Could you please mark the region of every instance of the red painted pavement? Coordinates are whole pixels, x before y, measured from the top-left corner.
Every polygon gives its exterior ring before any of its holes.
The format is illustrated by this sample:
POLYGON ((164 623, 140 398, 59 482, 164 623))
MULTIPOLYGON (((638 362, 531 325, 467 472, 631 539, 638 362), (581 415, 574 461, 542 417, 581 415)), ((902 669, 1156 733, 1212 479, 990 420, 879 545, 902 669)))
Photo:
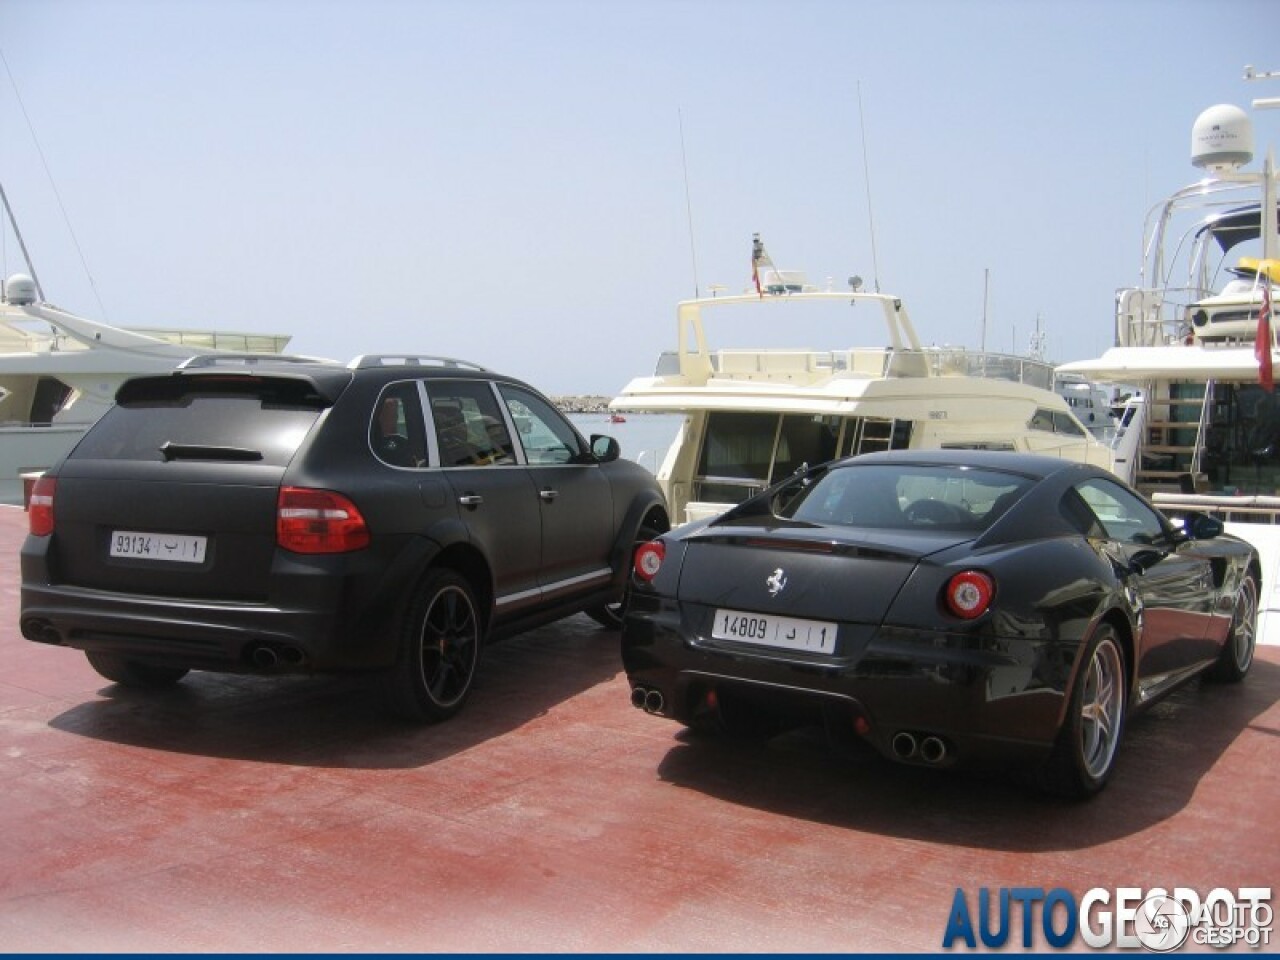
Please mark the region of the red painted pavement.
POLYGON ((26 527, 22 511, 0 508, 0 945, 16 951, 938 951, 957 887, 975 904, 979 887, 1063 887, 1079 897, 1092 887, 1280 887, 1280 647, 1261 648, 1252 674, 1240 688, 1194 683, 1131 723, 1114 782, 1086 805, 1047 801, 1006 780, 944 775, 892 765, 873 756, 836 759, 815 731, 801 731, 760 747, 686 737, 678 726, 634 710, 620 669, 617 635, 578 617, 493 647, 467 709, 449 724, 414 728, 383 717, 374 685, 355 679, 190 676, 173 692, 140 696, 99 679, 78 652, 29 643, 19 636, 17 551, 26 527))

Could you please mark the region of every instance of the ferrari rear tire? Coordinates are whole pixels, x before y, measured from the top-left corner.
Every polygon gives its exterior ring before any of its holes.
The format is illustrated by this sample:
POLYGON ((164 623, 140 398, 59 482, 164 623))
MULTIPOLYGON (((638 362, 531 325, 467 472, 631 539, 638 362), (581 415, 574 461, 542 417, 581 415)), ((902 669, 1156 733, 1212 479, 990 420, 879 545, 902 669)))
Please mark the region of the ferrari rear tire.
POLYGON ((1231 623, 1227 638, 1218 660, 1206 675, 1211 679, 1224 682, 1240 682, 1248 673, 1253 662, 1256 644, 1258 601, 1257 584, 1252 574, 1246 574, 1242 579, 1235 598, 1231 623))
POLYGON ((140 689, 163 689, 175 686, 189 671, 185 668, 166 666, 130 659, 118 654, 99 651, 86 651, 85 655, 91 666, 103 677, 124 686, 140 689))
POLYGON ((1041 773, 1040 784, 1047 792, 1081 800, 1097 793, 1105 786, 1113 770, 1117 751, 1123 733, 1127 703, 1127 683, 1124 657, 1116 631, 1110 624, 1101 624, 1087 643, 1081 662, 1082 666, 1070 692, 1067 714, 1053 752, 1041 773))

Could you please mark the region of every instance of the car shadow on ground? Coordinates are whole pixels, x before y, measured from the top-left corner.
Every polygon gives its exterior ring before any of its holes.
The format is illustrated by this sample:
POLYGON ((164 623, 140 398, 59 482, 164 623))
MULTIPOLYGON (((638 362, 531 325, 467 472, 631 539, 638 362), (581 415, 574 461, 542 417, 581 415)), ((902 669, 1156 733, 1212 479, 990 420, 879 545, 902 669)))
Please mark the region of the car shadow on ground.
POLYGON ((399 721, 386 711, 377 677, 280 676, 268 677, 193 672, 174 688, 161 691, 136 690, 111 683, 100 689, 98 699, 76 705, 49 720, 53 728, 76 735, 155 750, 191 755, 315 767, 386 769, 411 768, 429 764, 516 729, 558 705, 615 676, 620 669, 617 632, 602 629, 582 615, 497 643, 486 649, 470 698, 460 713, 446 722, 433 724, 399 721))
POLYGON ((682 732, 659 766, 662 780, 737 804, 844 828, 935 843, 1024 852, 1084 849, 1142 831, 1184 809, 1225 752, 1243 734, 1260 732, 1277 738, 1275 746, 1264 747, 1273 762, 1280 757, 1280 728, 1259 719, 1280 699, 1280 665, 1258 660, 1242 685, 1223 685, 1196 679, 1129 720, 1112 780, 1100 794, 1084 802, 1058 799, 1041 794, 1025 778, 1010 774, 937 771, 890 762, 867 747, 834 751, 820 728, 802 728, 761 744, 682 732), (1010 828, 1036 817, 1041 829, 1010 828))

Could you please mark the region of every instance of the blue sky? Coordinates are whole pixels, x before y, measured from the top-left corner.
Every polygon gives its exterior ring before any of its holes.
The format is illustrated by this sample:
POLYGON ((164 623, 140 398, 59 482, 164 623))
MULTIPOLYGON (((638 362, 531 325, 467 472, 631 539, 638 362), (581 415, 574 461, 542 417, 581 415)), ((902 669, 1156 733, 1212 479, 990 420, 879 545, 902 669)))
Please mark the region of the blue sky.
MULTIPOLYGON (((1093 356, 1111 343, 1113 291, 1137 280, 1144 213, 1159 197, 1199 176, 1187 161, 1192 121, 1208 105, 1280 95, 1280 82, 1245 84, 1243 66, 1280 71, 1280 2, 1268 0, 1057 2, 788 2, 331 0, 0 0, 0 44, 27 115, 7 75, 0 75, 0 173, 50 301, 116 325, 210 327, 292 332, 294 351, 345 359, 359 353, 413 351, 463 357, 527 379, 550 393, 615 393, 675 344, 674 304, 697 286, 746 284, 752 232, 761 232, 777 265, 806 270, 815 281, 858 274, 903 298, 924 341, 979 346, 988 270, 987 347, 1023 351, 1039 317, 1054 361, 1093 356), (869 162, 863 164, 859 87, 869 162)), ((804 336, 814 348, 882 343, 878 331, 804 336)), ((1259 143, 1280 143, 1280 111, 1255 114, 1259 143)), ((5 237, 4 274, 22 269, 16 244, 5 237)), ((751 345, 753 334, 724 332, 716 345, 751 345)))

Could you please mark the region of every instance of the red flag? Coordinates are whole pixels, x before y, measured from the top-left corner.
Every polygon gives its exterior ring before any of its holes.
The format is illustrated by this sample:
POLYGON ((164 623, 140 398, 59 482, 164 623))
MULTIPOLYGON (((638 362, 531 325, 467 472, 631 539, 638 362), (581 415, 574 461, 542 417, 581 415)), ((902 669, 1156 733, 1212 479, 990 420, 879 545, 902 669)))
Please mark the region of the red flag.
POLYGON ((1265 277, 1261 281, 1262 291, 1262 300, 1255 340, 1255 356, 1258 362, 1260 382, 1264 390, 1270 393, 1274 391, 1273 367, 1272 360, 1273 334, 1271 323, 1272 310, 1271 285, 1265 277))

